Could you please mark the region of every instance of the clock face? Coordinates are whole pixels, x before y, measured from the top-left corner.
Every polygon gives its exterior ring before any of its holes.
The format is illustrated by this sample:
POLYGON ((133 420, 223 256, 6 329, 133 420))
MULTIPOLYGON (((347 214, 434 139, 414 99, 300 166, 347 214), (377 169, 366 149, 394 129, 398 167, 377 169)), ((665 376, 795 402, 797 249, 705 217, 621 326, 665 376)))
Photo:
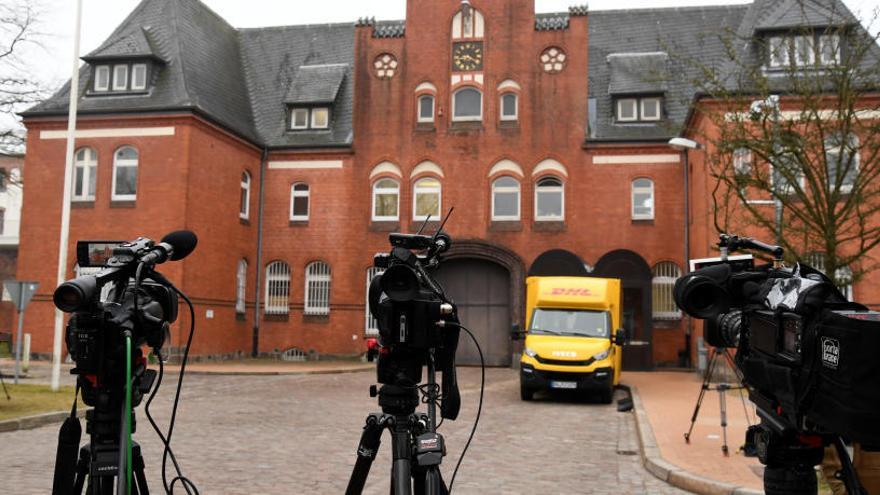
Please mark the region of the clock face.
POLYGON ((465 42, 454 44, 452 57, 453 59, 453 68, 457 71, 477 71, 482 70, 483 64, 483 47, 481 42, 465 42))

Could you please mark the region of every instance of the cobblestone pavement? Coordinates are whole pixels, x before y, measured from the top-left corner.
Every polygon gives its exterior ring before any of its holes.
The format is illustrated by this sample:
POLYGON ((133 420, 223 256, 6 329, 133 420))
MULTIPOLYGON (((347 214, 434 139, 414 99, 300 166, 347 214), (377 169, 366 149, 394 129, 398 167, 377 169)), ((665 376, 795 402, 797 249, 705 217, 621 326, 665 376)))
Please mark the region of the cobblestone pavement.
MULTIPOLYGON (((301 376, 193 376, 186 379, 172 446, 187 476, 195 482, 203 494, 343 494, 355 459, 355 451, 366 414, 377 409, 367 390, 375 375, 368 373, 301 376)), ((490 369, 487 373, 487 386, 482 421, 454 484, 454 492, 464 494, 642 494, 684 493, 652 477, 640 466, 634 421, 629 413, 618 413, 614 407, 566 397, 541 398, 531 404, 519 401, 517 372, 507 369, 490 369)), ((0 492, 7 494, 41 494, 50 493, 58 427, 51 427, 0 434, 0 492)), ((479 369, 460 369, 463 406, 459 419, 441 426, 450 452, 443 462, 444 477, 448 483, 474 419, 479 388, 479 369)), ((136 439, 142 444, 151 488, 156 493, 162 492, 159 471, 161 444, 139 408, 136 439)), ((386 433, 379 458, 374 463, 365 494, 388 494, 390 464, 390 438, 386 433)), ((161 425, 166 423, 173 391, 173 380, 167 380, 152 408, 161 425)))

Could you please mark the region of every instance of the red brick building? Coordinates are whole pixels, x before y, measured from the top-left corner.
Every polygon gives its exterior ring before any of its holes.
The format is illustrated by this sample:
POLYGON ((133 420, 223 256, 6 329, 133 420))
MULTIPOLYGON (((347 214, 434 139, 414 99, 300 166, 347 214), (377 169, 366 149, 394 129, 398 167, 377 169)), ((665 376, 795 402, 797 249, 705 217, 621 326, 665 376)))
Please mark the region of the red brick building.
MULTIPOLYGON (((700 56, 718 56, 724 47, 701 36, 720 27, 733 29, 772 17, 780 1, 717 7, 592 12, 577 6, 564 13, 535 14, 533 0, 408 0, 406 20, 236 30, 197 0, 144 0, 100 48, 83 58, 71 239, 157 237, 183 227, 197 232, 200 246, 187 260, 162 267, 194 298, 198 328, 193 352, 202 355, 298 350, 323 354, 359 354, 372 323, 364 307, 373 254, 386 249, 389 231, 413 231, 430 215, 429 230, 451 206, 456 208, 447 228, 456 241, 439 275, 461 307, 464 321, 478 333, 491 365, 509 365, 516 350, 509 338, 510 325, 523 323, 524 280, 528 273, 584 273, 623 278, 626 326, 632 339, 625 360, 632 368, 678 365, 685 354, 687 325, 670 300, 671 284, 685 265, 685 221, 709 230, 703 188, 693 191, 691 217, 686 219, 683 156, 666 144, 683 129, 695 88, 643 76, 647 73, 687 71, 664 53, 670 40, 700 56)), ((36 352, 50 351, 56 248, 60 215, 68 87, 25 114, 29 137, 25 180, 31 184, 25 195, 19 277, 41 281, 41 291, 29 310, 36 352)), ((690 242, 693 257, 711 255, 711 236, 702 234, 690 242)), ((460 361, 473 362, 474 351, 465 343, 460 361)))

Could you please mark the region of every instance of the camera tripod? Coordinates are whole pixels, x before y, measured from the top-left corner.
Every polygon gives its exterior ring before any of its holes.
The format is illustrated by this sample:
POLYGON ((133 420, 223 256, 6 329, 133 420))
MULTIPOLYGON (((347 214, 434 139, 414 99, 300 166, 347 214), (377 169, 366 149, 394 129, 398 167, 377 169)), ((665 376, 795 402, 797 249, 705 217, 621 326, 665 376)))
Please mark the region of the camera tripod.
POLYGON ((388 429, 392 438, 392 451, 393 459, 390 491, 392 495, 412 495, 414 485, 416 495, 446 495, 448 490, 442 478, 439 467, 446 452, 444 438, 436 432, 436 402, 439 396, 439 386, 435 383, 433 359, 428 357, 428 384, 423 387, 426 391, 427 415, 414 412, 420 401, 418 386, 383 385, 376 391, 375 386, 371 388, 371 396, 378 396, 378 402, 383 412, 368 414, 357 452, 357 459, 346 491, 346 495, 358 495, 362 493, 370 469, 380 447, 383 430, 388 429))
MULTIPOLYGON (((92 435, 91 442, 81 448, 76 468, 76 477, 72 493, 77 495, 82 493, 86 479, 88 479, 86 495, 110 495, 115 494, 114 479, 124 477, 125 473, 120 471, 118 464, 120 449, 125 447, 119 445, 119 415, 102 413, 95 409, 86 412, 87 431, 92 435)), ((133 477, 130 493, 134 495, 150 495, 144 471, 144 464, 139 443, 132 442, 132 467, 133 477)), ((134 422, 132 418, 132 431, 134 431, 134 422)))
POLYGON ((3 379, 3 374, 1 370, 0 372, 0 385, 2 385, 3 390, 7 399, 7 400, 11 400, 11 396, 10 396, 8 391, 4 380, 3 379))
MULTIPOLYGON (((729 449, 727 439, 727 408, 726 393, 730 390, 744 390, 743 379, 727 348, 713 347, 710 352, 710 359, 703 377, 700 393, 693 412, 688 432, 684 434, 685 441, 689 444, 691 435, 698 417, 701 406, 707 391, 717 391, 719 395, 720 421, 723 438, 722 451, 725 456, 729 456, 729 449), (720 355, 724 358, 737 376, 740 385, 733 386, 727 383, 720 383, 714 386, 711 385, 713 375, 717 368, 720 355)), ((749 418, 745 397, 740 396, 747 422, 751 425, 749 418)))

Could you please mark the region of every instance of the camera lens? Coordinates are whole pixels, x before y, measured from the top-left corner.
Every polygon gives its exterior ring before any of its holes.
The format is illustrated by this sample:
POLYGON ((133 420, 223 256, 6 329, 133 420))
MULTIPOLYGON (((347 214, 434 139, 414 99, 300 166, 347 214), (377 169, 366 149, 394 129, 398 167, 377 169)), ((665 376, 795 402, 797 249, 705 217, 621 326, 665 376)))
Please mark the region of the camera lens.
POLYGON ((71 313, 83 309, 89 302, 93 294, 96 287, 96 282, 95 277, 89 276, 78 278, 64 283, 57 288, 53 296, 53 301, 57 308, 65 312, 71 313))
POLYGON ((381 285, 382 289, 389 298, 394 301, 401 302, 412 301, 418 297, 420 285, 417 275, 413 269, 407 266, 398 264, 391 267, 384 272, 381 279, 381 285))
POLYGON ((721 314, 714 318, 706 320, 704 330, 704 338, 707 344, 714 347, 730 348, 734 348, 738 347, 743 318, 742 312, 737 310, 721 314))
POLYGON ((676 304, 684 311, 691 316, 702 319, 711 318, 728 311, 730 307, 730 295, 725 287, 730 277, 730 267, 726 265, 719 265, 696 271, 679 279, 675 284, 673 294, 676 304))

